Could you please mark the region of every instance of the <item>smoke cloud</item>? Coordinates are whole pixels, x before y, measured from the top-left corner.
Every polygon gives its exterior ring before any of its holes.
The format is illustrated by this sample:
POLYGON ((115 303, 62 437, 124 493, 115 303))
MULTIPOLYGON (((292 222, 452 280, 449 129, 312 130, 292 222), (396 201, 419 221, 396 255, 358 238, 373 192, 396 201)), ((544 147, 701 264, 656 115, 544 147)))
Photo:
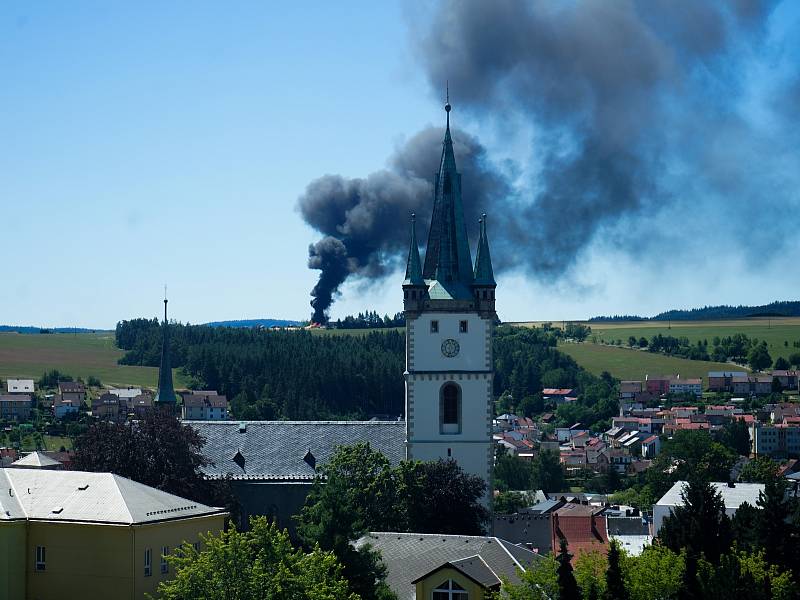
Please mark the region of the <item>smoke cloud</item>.
MULTIPOLYGON (((312 291, 313 322, 324 323, 327 319, 326 312, 333 301, 340 285, 351 275, 372 279, 379 279, 396 270, 405 258, 409 241, 409 221, 411 213, 418 214, 418 235, 423 244, 432 208, 433 190, 432 180, 440 159, 444 129, 428 128, 418 133, 401 146, 389 160, 387 168, 363 178, 349 179, 336 175, 326 175, 311 182, 299 200, 300 211, 306 222, 326 237, 309 246, 309 268, 321 270, 320 278, 312 291)), ((486 151, 474 137, 463 133, 454 134, 453 138, 458 167, 463 174, 463 197, 466 219, 475 225, 469 233, 477 235, 477 219, 493 197, 508 197, 510 188, 504 177, 492 169, 487 160, 486 151)))
MULTIPOLYGON (((766 41, 767 20, 776 3, 752 0, 697 2, 693 0, 589 0, 564 2, 453 0, 440 3, 425 24, 412 29, 411 41, 433 91, 449 80, 456 110, 505 136, 526 135, 532 159, 518 166, 524 177, 512 179, 496 167, 479 141, 455 128, 456 159, 462 175, 468 223, 483 209, 492 216, 490 240, 502 262, 495 269, 518 269, 534 277, 555 280, 570 274, 587 248, 601 237, 612 237, 619 248, 636 249, 637 256, 662 256, 666 239, 652 224, 662 218, 686 220, 677 226, 684 236, 709 234, 709 223, 724 211, 729 235, 749 235, 742 252, 754 259, 782 244, 777 228, 789 231, 791 219, 779 224, 764 214, 797 206, 798 150, 786 132, 797 130, 798 64, 790 61, 789 72, 772 80, 771 100, 754 112, 747 76, 778 62, 766 41), (498 122, 504 119, 522 122, 524 135, 498 122), (762 223, 765 227, 756 234, 749 232, 762 223)), ((323 270, 314 295, 315 321, 325 313, 339 286, 349 275, 378 278, 394 270, 406 250, 407 229, 400 226, 412 211, 428 219, 431 205, 431 179, 441 151, 441 131, 428 129, 416 135, 390 159, 388 169, 358 180, 329 175, 313 181, 299 201, 304 219, 326 237, 310 248, 309 267, 323 270)))

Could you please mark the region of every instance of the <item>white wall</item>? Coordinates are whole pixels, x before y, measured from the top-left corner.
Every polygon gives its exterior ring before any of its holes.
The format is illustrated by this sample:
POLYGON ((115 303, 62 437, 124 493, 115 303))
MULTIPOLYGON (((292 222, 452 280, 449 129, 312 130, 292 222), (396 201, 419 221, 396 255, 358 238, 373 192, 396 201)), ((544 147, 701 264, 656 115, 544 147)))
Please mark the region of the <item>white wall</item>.
POLYGON ((486 345, 491 343, 491 322, 487 319, 482 319, 478 314, 464 313, 425 313, 417 318, 409 321, 408 329, 409 339, 409 355, 407 359, 407 370, 412 371, 479 371, 491 370, 491 347, 486 345), (459 343, 460 351, 456 357, 448 358, 441 353, 441 343, 447 339, 454 339, 459 343), (463 320, 468 321, 468 333, 459 333, 459 323, 463 320), (434 319, 439 322, 438 333, 430 333, 430 324, 434 319))

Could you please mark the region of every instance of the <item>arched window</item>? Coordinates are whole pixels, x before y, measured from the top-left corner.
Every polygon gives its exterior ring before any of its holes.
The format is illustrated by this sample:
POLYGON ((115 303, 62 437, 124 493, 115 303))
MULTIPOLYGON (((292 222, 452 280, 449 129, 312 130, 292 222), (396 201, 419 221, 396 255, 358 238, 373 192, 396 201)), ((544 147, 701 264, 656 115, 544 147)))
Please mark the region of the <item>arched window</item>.
POLYGON ((450 579, 443 582, 434 589, 432 595, 432 600, 468 600, 468 594, 466 590, 456 582, 450 579))
POLYGON ((447 434, 457 434, 461 432, 461 390, 459 386, 451 381, 442 386, 440 393, 440 432, 447 434))

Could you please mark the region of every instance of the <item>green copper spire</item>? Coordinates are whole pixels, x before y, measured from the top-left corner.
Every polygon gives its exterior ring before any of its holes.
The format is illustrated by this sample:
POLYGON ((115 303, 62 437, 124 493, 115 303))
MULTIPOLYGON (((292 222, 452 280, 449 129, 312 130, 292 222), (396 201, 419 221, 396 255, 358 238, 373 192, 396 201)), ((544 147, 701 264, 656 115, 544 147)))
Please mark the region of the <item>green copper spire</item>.
POLYGON ((472 285, 473 269, 469 245, 464 222, 461 194, 461 175, 457 172, 449 123, 449 115, 451 108, 449 97, 445 107, 447 122, 439 170, 435 177, 434 205, 422 277, 427 280, 434 280, 449 290, 452 297, 470 297, 468 286, 472 285))
POLYGON ((486 233, 486 225, 487 215, 484 213, 479 221, 480 227, 480 233, 476 257, 474 275, 474 285, 488 286, 492 286, 496 285, 493 272, 487 234, 486 233))
POLYGON ((424 286, 425 284, 422 274, 421 262, 416 235, 415 214, 411 214, 411 238, 409 250, 405 280, 403 285, 415 285, 424 286))
POLYGON ((158 392, 153 402, 163 405, 176 405, 176 395, 174 390, 171 364, 169 352, 169 335, 167 309, 168 300, 165 296, 164 303, 164 316, 161 360, 159 374, 158 392))

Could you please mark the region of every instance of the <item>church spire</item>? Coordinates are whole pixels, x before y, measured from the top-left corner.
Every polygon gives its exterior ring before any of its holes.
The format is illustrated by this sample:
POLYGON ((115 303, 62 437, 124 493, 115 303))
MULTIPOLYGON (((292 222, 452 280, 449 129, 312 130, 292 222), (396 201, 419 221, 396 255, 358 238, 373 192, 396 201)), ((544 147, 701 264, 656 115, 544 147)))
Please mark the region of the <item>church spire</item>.
POLYGON ((486 228, 487 215, 484 213, 479 221, 480 227, 480 233, 476 257, 474 273, 474 285, 479 286, 492 286, 496 285, 493 272, 486 228))
POLYGON ((411 237, 404 285, 425 285, 423 277, 418 245, 416 235, 415 213, 411 214, 411 237))
POLYGON ((156 404, 172 406, 176 405, 176 395, 174 390, 171 363, 169 351, 169 329, 167 309, 166 287, 165 289, 164 308, 164 318, 162 340, 162 348, 158 387, 157 395, 154 400, 156 404))
POLYGON ((470 297, 468 286, 472 284, 473 271, 469 245, 464 222, 461 194, 461 175, 457 172, 449 123, 449 114, 451 110, 449 91, 446 106, 447 122, 439 170, 435 177, 434 205, 422 277, 427 280, 434 280, 447 290, 447 295, 453 298, 470 297))

